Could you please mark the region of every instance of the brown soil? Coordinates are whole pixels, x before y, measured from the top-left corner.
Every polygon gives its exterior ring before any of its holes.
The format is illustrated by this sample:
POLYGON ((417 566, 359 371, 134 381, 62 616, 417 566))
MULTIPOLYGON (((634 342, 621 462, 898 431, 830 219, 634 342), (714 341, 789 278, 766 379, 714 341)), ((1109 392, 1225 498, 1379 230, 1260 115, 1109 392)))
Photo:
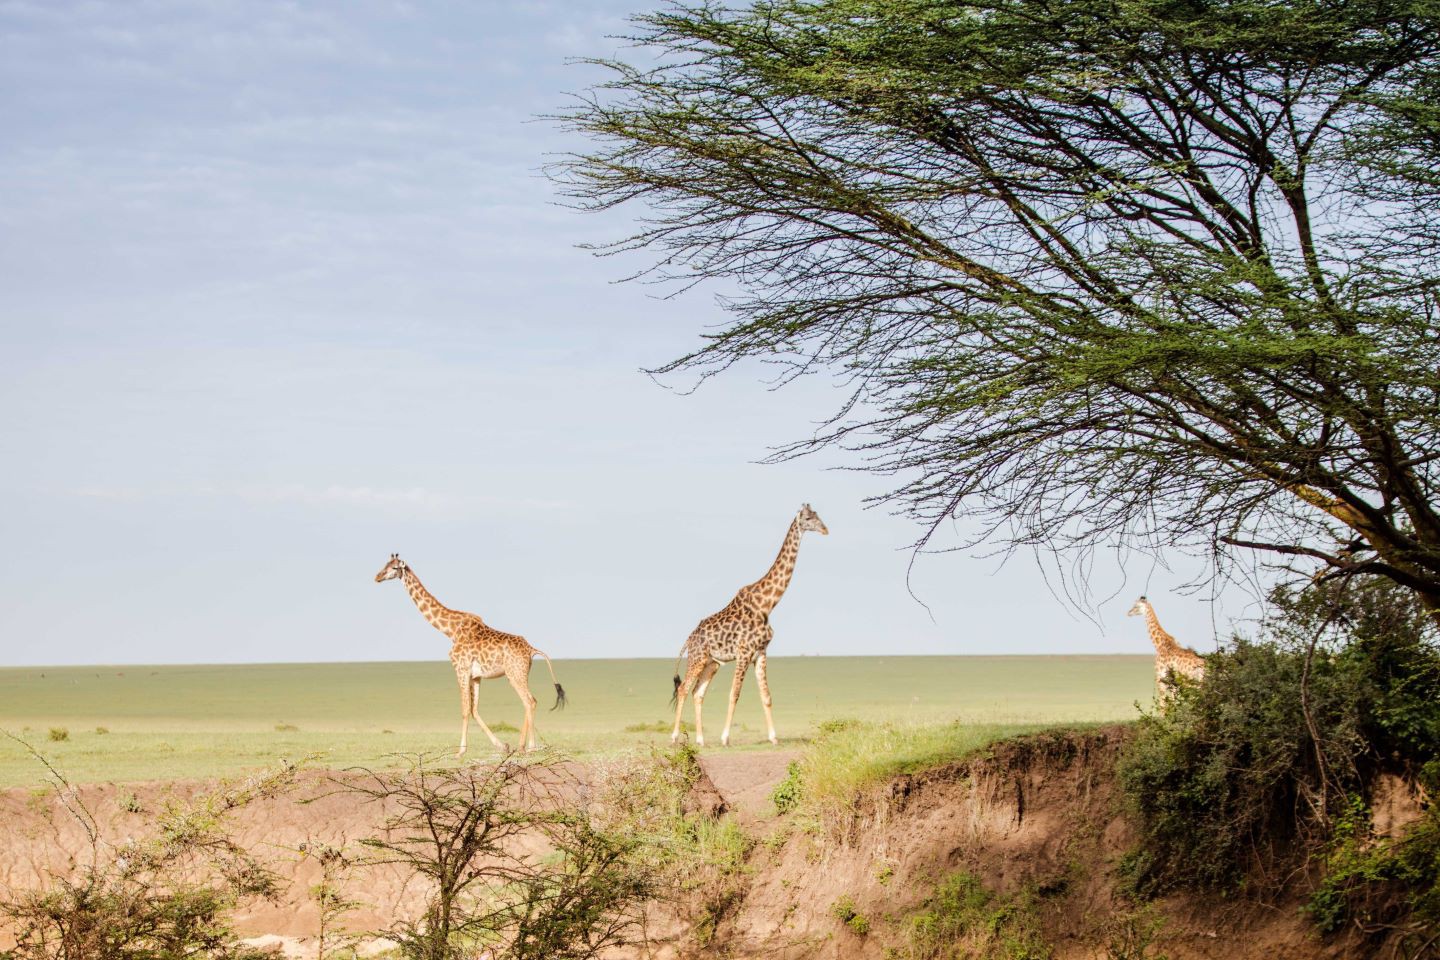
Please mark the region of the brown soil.
POLYGON ((921 909, 941 878, 963 869, 1000 897, 1032 890, 1035 916, 1057 959, 1166 956, 1173 960, 1249 957, 1290 960, 1365 956, 1369 952, 1348 941, 1322 943, 1302 916, 1296 896, 1269 903, 1178 895, 1141 910, 1117 894, 1115 864, 1137 842, 1135 831, 1122 813, 1113 772, 1124 727, 1077 734, 1042 735, 999 744, 989 755, 918 775, 898 778, 871 800, 854 823, 823 825, 817 834, 792 837, 776 855, 758 847, 753 880, 742 902, 717 933, 715 955, 791 958, 904 958, 909 917, 921 909), (836 918, 835 904, 848 897, 855 913, 868 919, 871 932, 860 936, 836 918), (1143 952, 1116 952, 1149 922, 1160 926, 1143 952))
MULTIPOLYGON (((968 870, 999 896, 1037 889, 1035 912, 1057 959, 1166 956, 1174 960, 1264 956, 1269 960, 1316 960, 1369 954, 1351 941, 1321 942, 1307 925, 1295 897, 1270 903, 1175 896, 1140 913, 1116 893, 1115 864, 1137 841, 1119 806, 1112 769, 1125 732, 1116 728, 1079 734, 1043 735, 1000 744, 984 757, 894 781, 868 801, 854 822, 804 830, 776 815, 767 797, 796 754, 789 751, 732 753, 707 751, 702 760, 710 785, 693 798, 694 810, 725 810, 758 839, 744 874, 731 880, 720 900, 657 910, 653 944, 623 956, 864 959, 903 956, 909 917, 922 906, 942 876, 968 870), (1162 923, 1147 952, 1110 953, 1146 917, 1162 923), (871 923, 863 936, 838 920, 832 907, 844 897, 871 923), (697 935, 696 917, 706 917, 707 930, 697 935)), ((304 956, 303 938, 315 929, 316 911, 306 892, 318 879, 318 864, 295 853, 303 843, 352 841, 375 830, 381 813, 352 795, 327 791, 325 773, 306 774, 298 794, 313 801, 299 805, 293 797, 262 802, 239 813, 234 838, 254 849, 269 849, 291 882, 287 903, 259 906, 238 918, 239 930, 304 956)), ((28 887, 85 850, 85 835, 54 795, 13 789, 0 794, 0 890, 28 887)), ((139 805, 140 813, 117 812, 103 827, 111 842, 142 830, 167 795, 189 796, 206 786, 193 783, 82 786, 79 796, 92 811, 139 805)), ((363 909, 352 917, 352 927, 374 929, 415 908, 421 893, 399 874, 379 872, 366 877, 363 909)))

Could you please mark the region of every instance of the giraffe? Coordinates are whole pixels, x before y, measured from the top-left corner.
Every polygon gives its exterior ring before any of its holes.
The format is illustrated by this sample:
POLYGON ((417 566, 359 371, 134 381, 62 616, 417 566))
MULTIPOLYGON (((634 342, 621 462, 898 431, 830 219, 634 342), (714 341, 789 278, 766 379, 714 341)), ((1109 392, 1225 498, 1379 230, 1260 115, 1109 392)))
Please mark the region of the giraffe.
POLYGON ((519 636, 494 630, 475 614, 446 608, 428 591, 405 561, 394 553, 375 578, 377 583, 392 579, 401 579, 412 600, 428 622, 452 640, 450 655, 459 686, 462 728, 457 758, 466 752, 469 719, 473 716, 496 749, 508 751, 508 746, 498 739, 477 712, 480 680, 506 677, 523 703, 524 719, 519 740, 521 749, 527 752, 537 747, 534 720, 536 700, 529 690, 528 679, 533 656, 539 655, 546 660, 556 692, 556 701, 551 710, 564 707, 568 698, 557 680, 549 657, 519 636))
POLYGON ((1148 599, 1142 594, 1128 612, 1126 616, 1145 616, 1150 638, 1156 652, 1156 679, 1164 699, 1174 695, 1175 677, 1185 677, 1197 683, 1203 680, 1206 664, 1204 659, 1196 652, 1179 644, 1174 637, 1162 628, 1148 599))
POLYGON ((768 618, 789 584, 795 565, 802 534, 810 530, 828 536, 828 529, 809 505, 804 503, 790 525, 776 560, 761 579, 742 588, 724 609, 700 621, 679 654, 688 661, 683 681, 677 669, 673 679, 676 714, 671 743, 678 742, 681 732, 681 717, 686 694, 693 689, 696 736, 696 743, 703 746, 702 707, 705 693, 721 664, 735 660, 736 666, 721 743, 727 747, 734 713, 744 678, 751 663, 756 664, 756 676, 771 744, 778 743, 771 708, 772 702, 768 683, 766 650, 774 634, 768 618))

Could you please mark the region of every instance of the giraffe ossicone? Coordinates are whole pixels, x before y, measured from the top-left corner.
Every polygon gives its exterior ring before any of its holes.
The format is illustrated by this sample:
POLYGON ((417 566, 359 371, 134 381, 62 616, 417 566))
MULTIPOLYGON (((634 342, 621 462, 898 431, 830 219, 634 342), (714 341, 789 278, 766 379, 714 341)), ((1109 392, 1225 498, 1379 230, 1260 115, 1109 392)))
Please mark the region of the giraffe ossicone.
POLYGON ((520 636, 490 628, 478 615, 445 607, 426 589, 410 567, 396 553, 392 553, 387 564, 374 576, 377 583, 400 578, 419 611, 430 624, 452 640, 450 659, 455 669, 460 691, 462 727, 457 757, 466 753, 469 721, 473 716, 497 750, 509 751, 508 747, 487 726, 477 710, 480 680, 505 677, 521 700, 525 712, 519 740, 519 748, 527 752, 537 747, 534 719, 536 700, 529 690, 528 679, 533 657, 538 655, 547 662, 557 699, 552 710, 564 707, 568 698, 556 677, 549 657, 520 636))
POLYGON ((808 503, 803 504, 790 525, 776 560, 760 580, 741 588, 726 607, 701 621, 682 648, 673 680, 676 714, 671 743, 679 742, 685 696, 693 690, 696 744, 704 746, 702 710, 705 694, 721 664, 734 661, 736 666, 721 743, 727 747, 735 709, 746 672, 753 661, 770 743, 777 743, 767 671, 767 648, 774 634, 767 618, 782 597, 792 577, 802 535, 807 531, 828 535, 826 526, 808 503), (681 657, 688 660, 683 680, 677 668, 681 657))

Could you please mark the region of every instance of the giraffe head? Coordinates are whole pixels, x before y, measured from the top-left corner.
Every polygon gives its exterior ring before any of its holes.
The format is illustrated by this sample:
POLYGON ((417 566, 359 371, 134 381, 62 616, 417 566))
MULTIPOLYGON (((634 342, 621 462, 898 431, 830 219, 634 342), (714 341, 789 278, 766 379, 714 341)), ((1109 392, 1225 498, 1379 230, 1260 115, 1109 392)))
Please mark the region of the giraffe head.
POLYGON ((1145 596, 1141 595, 1132 607, 1127 613, 1127 616, 1144 616, 1148 607, 1149 609, 1149 602, 1145 596))
POLYGON ((801 532, 817 532, 823 535, 828 535, 828 529, 816 512, 815 512, 808 503, 802 505, 797 517, 801 532))
POLYGON ((392 553, 386 565, 376 574, 375 579, 377 583, 402 577, 407 569, 407 564, 396 554, 392 553))

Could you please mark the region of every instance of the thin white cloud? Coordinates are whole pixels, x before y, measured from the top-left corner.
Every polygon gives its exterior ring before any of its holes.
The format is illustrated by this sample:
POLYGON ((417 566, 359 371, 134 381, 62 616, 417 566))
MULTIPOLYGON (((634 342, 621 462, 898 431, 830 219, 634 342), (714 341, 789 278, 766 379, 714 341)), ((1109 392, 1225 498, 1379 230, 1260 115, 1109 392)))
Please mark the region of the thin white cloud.
POLYGON ((545 510, 568 509, 574 506, 573 501, 477 494, 457 494, 433 490, 423 487, 387 488, 333 484, 324 487, 302 484, 281 484, 277 485, 247 485, 231 487, 202 486, 176 489, 144 488, 91 485, 74 489, 71 494, 81 498, 122 503, 186 498, 229 499, 255 504, 300 504, 321 507, 348 507, 370 509, 440 511, 476 511, 488 509, 522 509, 545 510))

